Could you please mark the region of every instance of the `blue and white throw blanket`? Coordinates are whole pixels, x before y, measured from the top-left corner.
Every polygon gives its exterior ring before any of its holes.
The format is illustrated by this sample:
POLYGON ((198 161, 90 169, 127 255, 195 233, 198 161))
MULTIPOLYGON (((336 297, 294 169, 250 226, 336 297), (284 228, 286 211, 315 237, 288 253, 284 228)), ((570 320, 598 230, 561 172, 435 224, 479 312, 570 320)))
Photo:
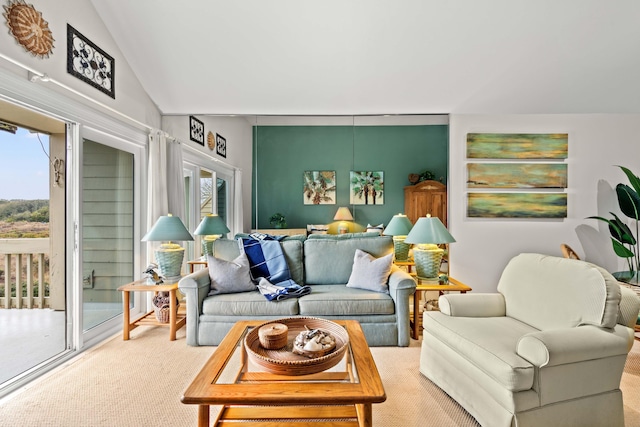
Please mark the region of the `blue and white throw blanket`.
POLYGON ((290 271, 279 241, 267 238, 257 238, 258 236, 250 235, 250 238, 244 238, 240 239, 241 249, 246 255, 250 265, 250 272, 252 279, 258 283, 258 288, 264 297, 270 301, 279 301, 283 299, 305 295, 311 292, 310 286, 301 286, 291 279, 290 271))

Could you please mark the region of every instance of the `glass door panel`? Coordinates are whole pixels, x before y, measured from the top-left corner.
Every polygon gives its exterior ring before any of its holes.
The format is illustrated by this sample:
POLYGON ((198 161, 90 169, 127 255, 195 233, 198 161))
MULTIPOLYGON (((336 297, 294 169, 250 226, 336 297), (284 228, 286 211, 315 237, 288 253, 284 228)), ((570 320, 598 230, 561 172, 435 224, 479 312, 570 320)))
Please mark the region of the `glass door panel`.
POLYGON ((86 331, 122 313, 121 295, 116 288, 134 280, 134 154, 125 151, 85 139, 83 143, 82 184, 82 229, 83 319, 83 331, 86 331))

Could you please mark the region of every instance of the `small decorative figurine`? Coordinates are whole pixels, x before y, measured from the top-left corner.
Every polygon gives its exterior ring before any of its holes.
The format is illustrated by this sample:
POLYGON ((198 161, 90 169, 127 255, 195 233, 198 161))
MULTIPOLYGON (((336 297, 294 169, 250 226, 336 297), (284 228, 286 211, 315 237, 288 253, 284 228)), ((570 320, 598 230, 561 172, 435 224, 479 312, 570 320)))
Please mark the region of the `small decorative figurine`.
POLYGON ((154 284, 158 285, 163 283, 163 277, 157 273, 156 269, 158 268, 158 265, 154 263, 151 263, 146 269, 143 273, 148 275, 146 277, 151 279, 156 283, 154 284))
POLYGON ((447 275, 445 274, 441 274, 438 276, 439 282, 442 285, 444 285, 448 284, 449 280, 447 275))

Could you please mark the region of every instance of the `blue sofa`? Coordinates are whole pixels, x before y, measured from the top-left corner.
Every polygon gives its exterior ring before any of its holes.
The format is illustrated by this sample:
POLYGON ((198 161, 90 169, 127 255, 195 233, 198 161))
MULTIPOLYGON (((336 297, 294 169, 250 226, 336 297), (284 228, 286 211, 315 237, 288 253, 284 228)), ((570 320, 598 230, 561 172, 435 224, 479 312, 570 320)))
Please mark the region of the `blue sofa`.
MULTIPOLYGON (((285 257, 293 280, 302 285, 309 285, 312 290, 310 294, 277 302, 269 301, 258 291, 209 295, 211 279, 207 268, 181 278, 178 289, 186 296, 187 324, 187 344, 192 346, 218 345, 237 320, 272 319, 300 316, 309 316, 330 319, 353 319, 359 321, 370 346, 408 346, 410 341, 409 316, 409 300, 415 290, 416 284, 409 274, 393 265, 388 281, 389 294, 345 286, 351 274, 356 248, 377 257, 388 255, 393 251, 392 237, 358 233, 341 235, 330 235, 292 236, 280 242, 285 257)), ((239 241, 222 239, 215 242, 213 251, 215 257, 229 261, 240 255, 239 241)))

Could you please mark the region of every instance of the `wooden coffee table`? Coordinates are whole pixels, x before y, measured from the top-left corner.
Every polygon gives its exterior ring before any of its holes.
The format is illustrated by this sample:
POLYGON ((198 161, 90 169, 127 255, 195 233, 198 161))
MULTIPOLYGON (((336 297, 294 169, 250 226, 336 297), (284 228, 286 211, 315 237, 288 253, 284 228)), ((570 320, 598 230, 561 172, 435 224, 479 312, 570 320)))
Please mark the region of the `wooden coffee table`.
POLYGON ((213 425, 222 426, 228 421, 236 425, 242 421, 248 424, 264 426, 288 425, 339 426, 372 426, 372 404, 384 402, 386 397, 382 382, 359 323, 351 320, 334 321, 346 328, 350 343, 342 361, 332 369, 315 374, 296 376, 277 375, 266 372, 249 360, 244 347, 244 338, 250 329, 264 323, 264 321, 240 321, 235 324, 208 361, 186 390, 181 399, 182 403, 199 405, 198 414, 198 427, 210 426, 210 405, 223 405, 213 425))

